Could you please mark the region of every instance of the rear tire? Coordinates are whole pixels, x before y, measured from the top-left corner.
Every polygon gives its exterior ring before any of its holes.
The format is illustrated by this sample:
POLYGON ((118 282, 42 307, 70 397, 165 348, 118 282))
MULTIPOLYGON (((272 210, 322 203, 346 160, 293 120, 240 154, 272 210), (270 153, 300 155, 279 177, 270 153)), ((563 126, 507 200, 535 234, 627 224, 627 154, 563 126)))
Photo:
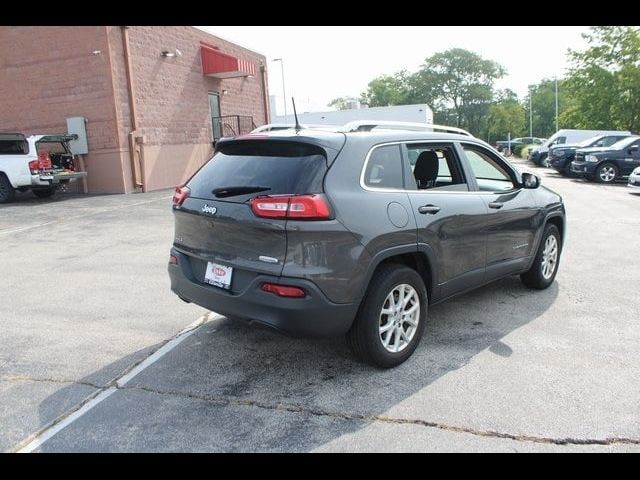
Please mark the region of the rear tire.
POLYGON ((382 368, 389 368, 399 365, 409 358, 419 343, 424 331, 427 316, 428 296, 423 280, 415 270, 400 264, 389 264, 381 267, 372 279, 352 326, 346 336, 349 347, 359 359, 369 364, 382 368))
POLYGON ((51 197, 56 191, 56 187, 47 187, 43 188, 35 188, 32 190, 35 196, 42 199, 51 197))
POLYGON ((530 269, 521 275, 521 280, 527 287, 535 289, 546 289, 552 284, 556 276, 559 264, 561 251, 561 237, 558 228, 552 224, 547 224, 544 231, 535 259, 530 269))
POLYGON ((15 199, 15 190, 4 173, 0 172, 0 204, 5 203, 9 203, 15 199))

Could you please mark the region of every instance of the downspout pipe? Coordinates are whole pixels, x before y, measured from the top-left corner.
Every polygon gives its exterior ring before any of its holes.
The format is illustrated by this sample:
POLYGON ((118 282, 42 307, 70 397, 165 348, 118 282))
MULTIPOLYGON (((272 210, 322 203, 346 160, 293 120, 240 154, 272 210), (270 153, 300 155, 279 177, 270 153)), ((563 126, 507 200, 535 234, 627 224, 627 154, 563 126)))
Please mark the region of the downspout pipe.
POLYGON ((141 188, 144 193, 146 190, 144 184, 144 171, 142 161, 136 161, 137 141, 139 134, 137 130, 137 111, 135 99, 134 81, 133 79, 128 32, 129 26, 121 26, 123 49, 124 56, 128 98, 130 113, 131 130, 128 135, 129 147, 129 154, 134 187, 141 188))

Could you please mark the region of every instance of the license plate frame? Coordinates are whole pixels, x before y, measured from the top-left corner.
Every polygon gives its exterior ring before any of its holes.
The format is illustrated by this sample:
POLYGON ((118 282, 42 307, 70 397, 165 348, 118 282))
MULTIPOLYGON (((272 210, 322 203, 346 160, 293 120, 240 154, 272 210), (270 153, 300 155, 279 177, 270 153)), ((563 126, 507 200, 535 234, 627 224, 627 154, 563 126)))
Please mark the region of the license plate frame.
POLYGON ((204 278, 204 282, 213 286, 227 290, 231 290, 231 285, 233 274, 233 267, 223 265, 213 262, 207 262, 204 278))

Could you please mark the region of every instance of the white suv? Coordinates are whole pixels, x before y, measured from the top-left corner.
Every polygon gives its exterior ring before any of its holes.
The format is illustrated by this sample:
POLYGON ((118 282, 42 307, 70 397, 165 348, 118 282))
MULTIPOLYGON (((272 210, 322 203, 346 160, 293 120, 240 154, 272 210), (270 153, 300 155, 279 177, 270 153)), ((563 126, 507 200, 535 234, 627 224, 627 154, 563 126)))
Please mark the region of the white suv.
POLYGON ((74 140, 76 135, 32 135, 27 138, 22 134, 0 133, 0 203, 7 203, 14 199, 16 191, 24 191, 32 189, 33 193, 40 198, 51 197, 59 185, 68 183, 82 177, 86 176, 86 172, 76 172, 74 164, 74 156, 69 147, 69 141, 74 140))

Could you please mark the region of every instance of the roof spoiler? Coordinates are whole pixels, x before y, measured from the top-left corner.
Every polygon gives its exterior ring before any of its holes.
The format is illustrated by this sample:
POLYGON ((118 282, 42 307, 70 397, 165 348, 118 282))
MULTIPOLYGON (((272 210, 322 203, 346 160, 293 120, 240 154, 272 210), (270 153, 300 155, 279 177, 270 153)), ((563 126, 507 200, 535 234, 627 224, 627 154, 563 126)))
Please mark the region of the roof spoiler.
POLYGON ((458 134, 473 137, 468 131, 459 128, 434 124, 409 122, 389 121, 363 120, 356 120, 348 123, 341 127, 339 131, 346 133, 350 132, 367 131, 367 132, 379 127, 390 129, 421 131, 437 131, 458 134))

